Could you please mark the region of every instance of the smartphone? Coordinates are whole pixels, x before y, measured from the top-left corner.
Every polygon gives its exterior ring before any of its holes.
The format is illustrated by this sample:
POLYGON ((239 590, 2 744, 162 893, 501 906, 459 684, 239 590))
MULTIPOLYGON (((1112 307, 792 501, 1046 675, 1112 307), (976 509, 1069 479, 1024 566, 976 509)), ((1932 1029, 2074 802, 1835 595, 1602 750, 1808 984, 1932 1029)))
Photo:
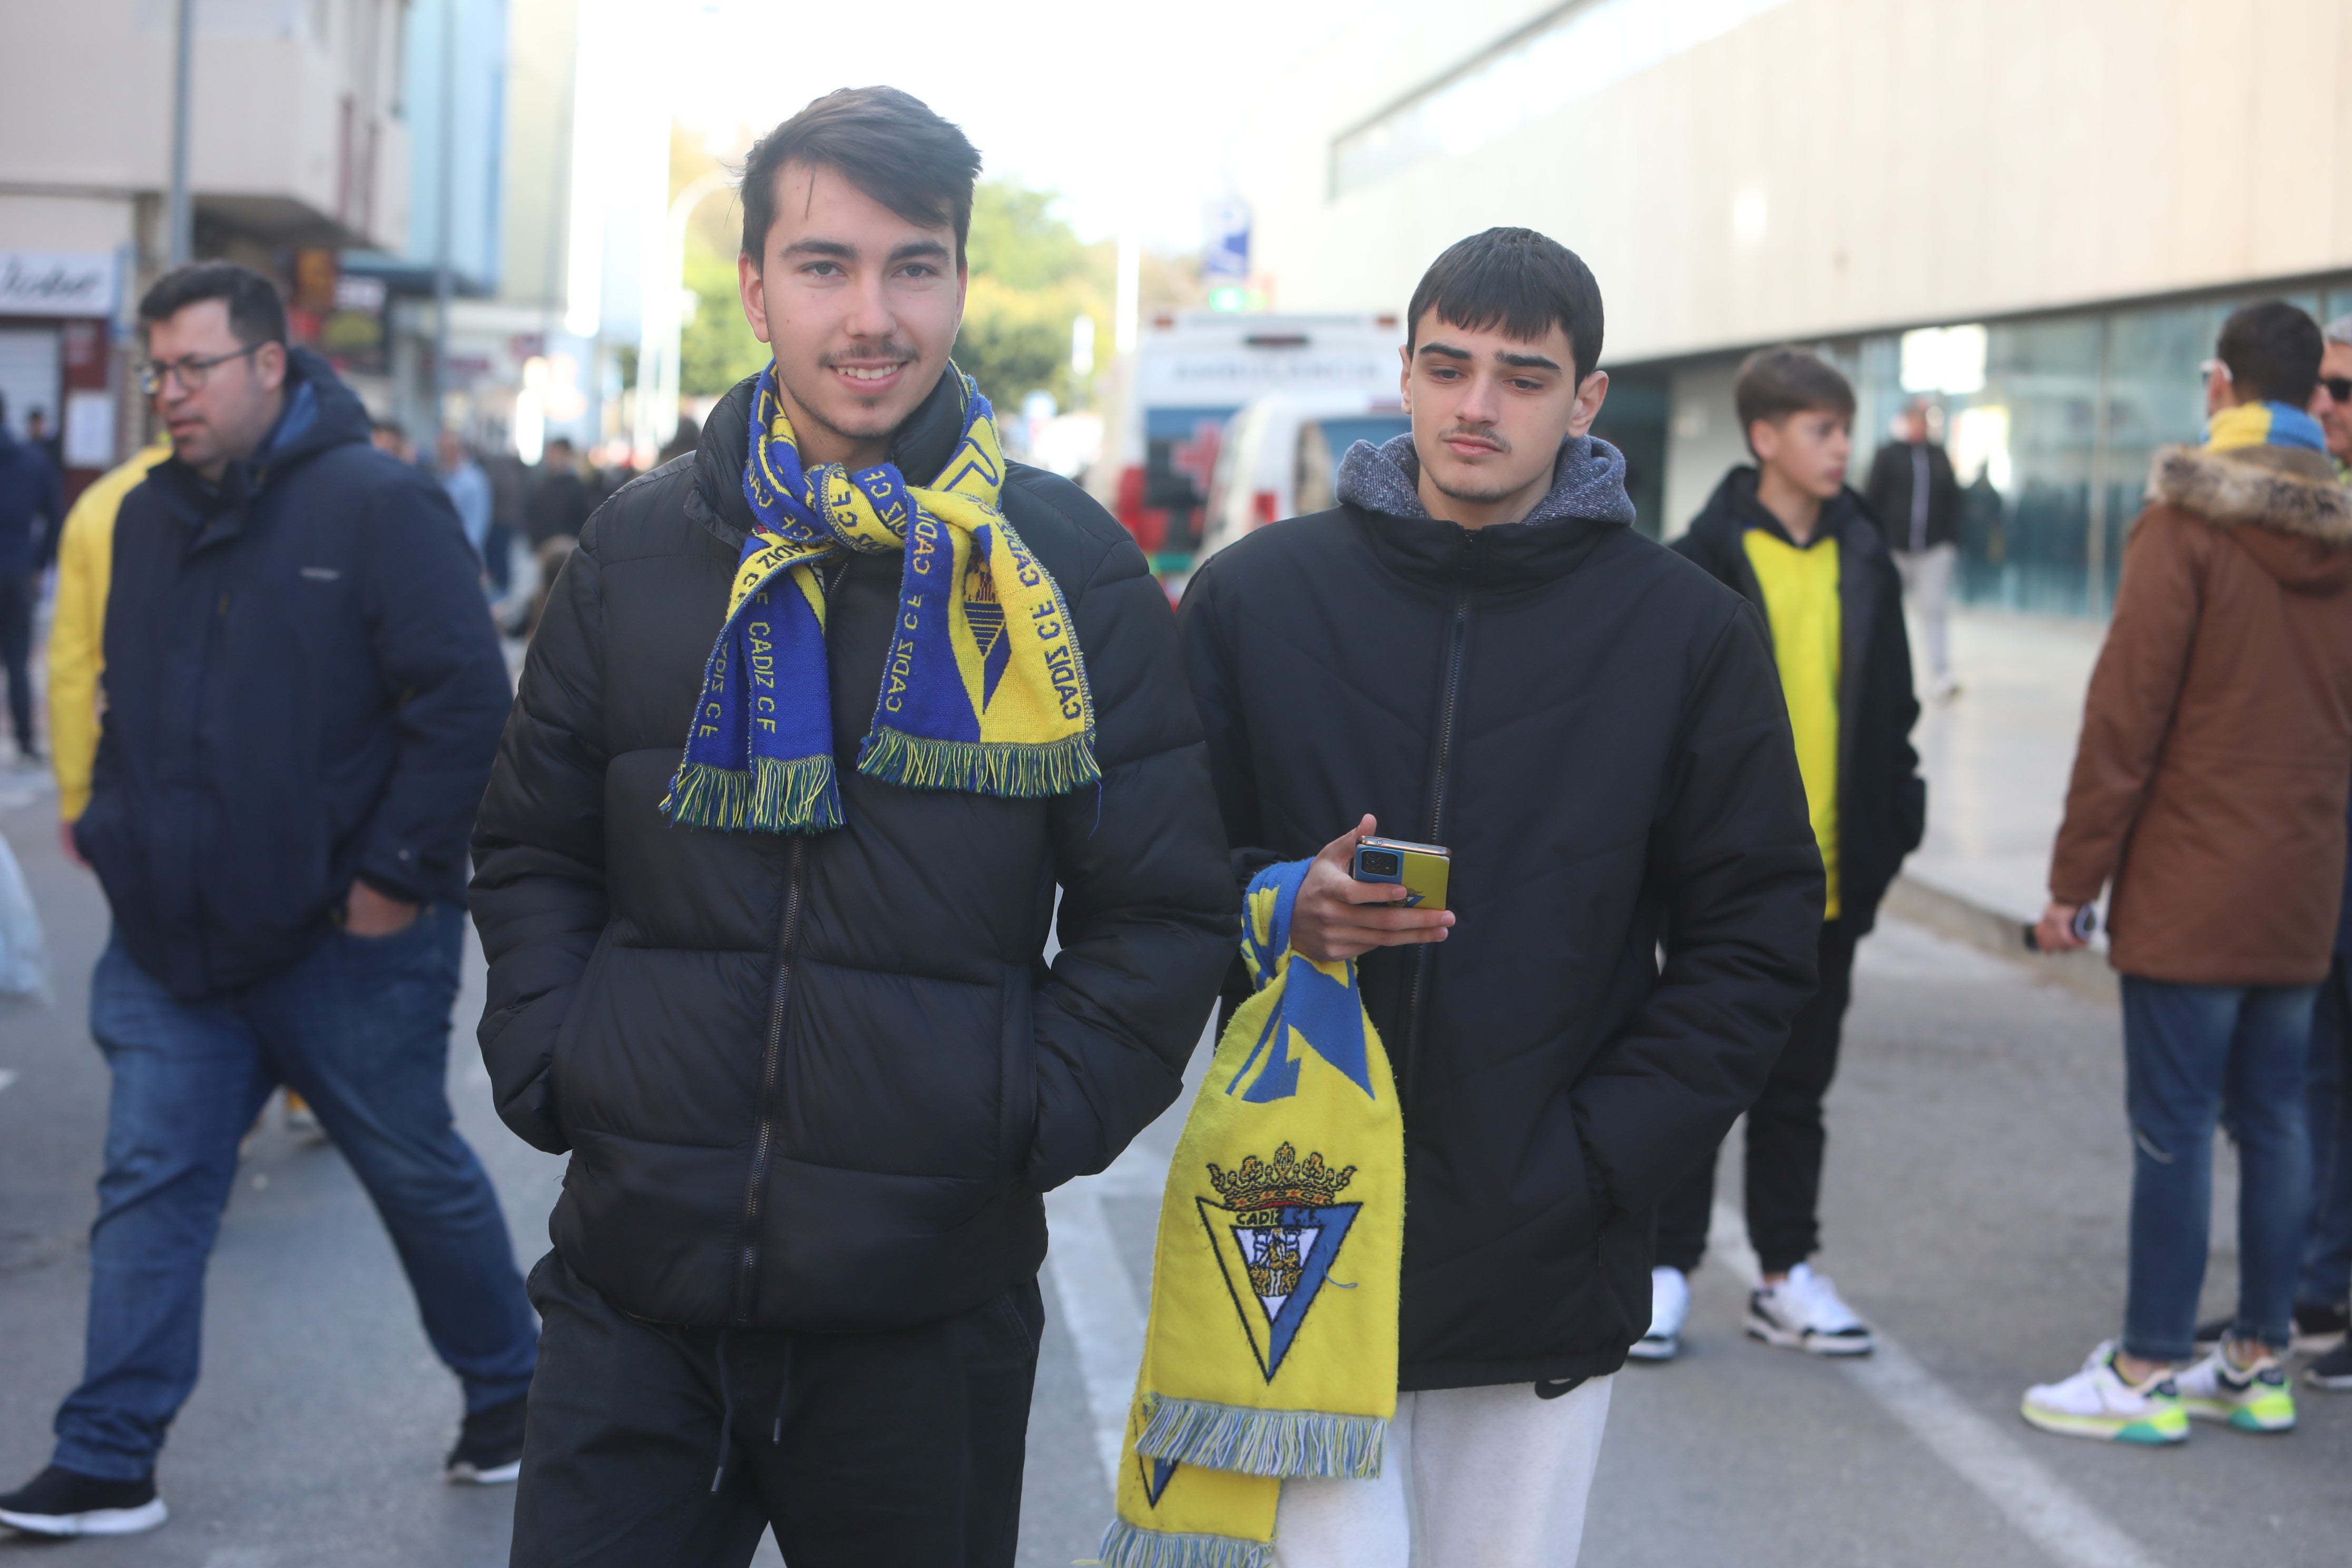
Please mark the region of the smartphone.
POLYGON ((1352 874, 1357 881, 1400 884, 1409 890, 1404 902, 1409 908, 1446 910, 1450 868, 1450 850, 1442 847, 1369 837, 1357 842, 1352 863, 1352 874))

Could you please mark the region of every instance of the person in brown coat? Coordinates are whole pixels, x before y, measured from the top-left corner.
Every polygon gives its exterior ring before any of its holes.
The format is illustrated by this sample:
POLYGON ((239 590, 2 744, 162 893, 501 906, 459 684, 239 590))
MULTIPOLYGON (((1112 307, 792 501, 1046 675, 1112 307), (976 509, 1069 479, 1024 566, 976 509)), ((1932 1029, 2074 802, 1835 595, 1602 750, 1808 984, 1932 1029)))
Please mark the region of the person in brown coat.
POLYGON ((2208 375, 2209 443, 2159 452, 2126 548, 2113 621, 2092 679, 2066 811, 2053 857, 2050 905, 2035 934, 2047 951, 2081 945, 2075 916, 2109 886, 2113 963, 2122 975, 2128 1111, 2136 1146, 2127 1300, 2121 1344, 2103 1343, 2076 1375, 2028 1392, 2022 1412, 2034 1426, 2068 1435, 2158 1444, 2186 1438, 2189 1416, 2211 1417, 2245 1430, 2285 1430, 2296 1417, 2283 1364, 2312 1187, 2304 1079, 2315 996, 2328 972, 2342 892, 2352 759, 2352 497, 2336 482, 2318 425, 2308 415, 2323 350, 2318 326, 2300 310, 2276 300, 2242 308, 2226 321, 2208 375), (2208 1248, 2211 1142, 2226 1098, 2241 1158, 2239 1311, 2219 1350, 2188 1369, 2208 1248))

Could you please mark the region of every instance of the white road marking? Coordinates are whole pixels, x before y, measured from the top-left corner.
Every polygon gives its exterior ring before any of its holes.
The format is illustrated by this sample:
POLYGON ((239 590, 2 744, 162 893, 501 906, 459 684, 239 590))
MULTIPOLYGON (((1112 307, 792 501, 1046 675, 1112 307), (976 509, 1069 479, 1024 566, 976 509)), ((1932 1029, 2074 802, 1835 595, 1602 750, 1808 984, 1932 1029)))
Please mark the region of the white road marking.
MULTIPOLYGON (((1936 1378, 1880 1327, 1874 1325, 1876 1348, 1872 1357, 1837 1358, 1838 1370, 1995 1506, 2009 1521, 2064 1568, 2161 1568, 2158 1561, 2032 1457, 2015 1438, 1936 1378)), ((1754 1287, 1759 1268, 1739 1213, 1719 1201, 1713 1211, 1709 1252, 1754 1287)))
POLYGON ((1102 1205, 1103 1192, 1095 1184, 1113 1174, 1107 1171, 1102 1177, 1072 1182, 1046 1195, 1051 1240, 1047 1261, 1065 1321, 1075 1342, 1097 1451, 1107 1482, 1116 1493, 1127 1420, 1144 1344, 1146 1312, 1113 1238, 1102 1205))

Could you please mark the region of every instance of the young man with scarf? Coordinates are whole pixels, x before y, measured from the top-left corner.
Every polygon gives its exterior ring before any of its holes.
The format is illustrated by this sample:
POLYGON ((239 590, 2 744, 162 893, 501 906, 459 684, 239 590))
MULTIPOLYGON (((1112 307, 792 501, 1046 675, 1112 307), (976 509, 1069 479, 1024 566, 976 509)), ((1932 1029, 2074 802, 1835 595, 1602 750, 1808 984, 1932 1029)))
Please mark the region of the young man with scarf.
POLYGON ((1739 596, 1634 531, 1620 453, 1589 433, 1606 393, 1600 290, 1577 257, 1534 231, 1496 228, 1454 245, 1430 268, 1412 300, 1402 376, 1412 432, 1345 455, 1336 510, 1265 528, 1208 560, 1192 579, 1179 621, 1237 879, 1248 888, 1248 985, 1189 1122, 1170 1182, 1132 1449, 1105 1560, 1121 1565, 1558 1565, 1574 1561, 1613 1374, 1647 1322, 1653 1211, 1754 1097, 1811 984, 1824 887, 1788 723, 1761 626, 1739 596), (1404 887, 1350 876, 1356 841, 1377 832, 1451 850, 1444 909, 1412 908, 1404 887))
POLYGON ((988 403, 950 361, 965 293, 964 246, 979 158, 960 131, 901 91, 869 88, 820 98, 756 144, 743 175, 742 305, 772 362, 713 411, 698 449, 623 488, 588 523, 546 609, 477 827, 475 909, 491 968, 480 1039, 502 1115, 531 1144, 572 1157, 530 1293, 544 1321, 515 1521, 516 1564, 744 1564, 769 1527, 794 1568, 1010 1564, 1041 1312, 1045 1189, 1104 1166, 1172 1100, 1237 936, 1222 840, 1167 604, 1133 541, 1074 486, 1003 458, 988 403), (1059 888, 1058 956, 1042 963, 1059 888))
POLYGON ((2305 1082, 2315 999, 2328 973, 2342 900, 2352 739, 2352 499, 2336 480, 2311 404, 2323 356, 2319 328, 2298 308, 2273 300, 2242 308, 2226 321, 2207 374, 2210 437, 2203 447, 2159 450, 2126 551, 2113 618, 2094 673, 2038 940, 2046 952, 2077 947, 2075 915, 2108 889, 2112 963, 2121 973, 2127 1103, 2134 1154, 2127 1294, 2121 1339, 2100 1343, 2078 1373, 2025 1394, 2024 1418, 2058 1434, 2153 1446, 2186 1440, 2193 1415, 2262 1433, 2291 1429, 2296 1414, 2284 1364, 2313 1188, 2305 1082), (2192 1364, 2197 1310, 2207 1261, 2213 1132, 2226 1113, 2240 1153, 2238 1311, 2218 1348, 2192 1364))

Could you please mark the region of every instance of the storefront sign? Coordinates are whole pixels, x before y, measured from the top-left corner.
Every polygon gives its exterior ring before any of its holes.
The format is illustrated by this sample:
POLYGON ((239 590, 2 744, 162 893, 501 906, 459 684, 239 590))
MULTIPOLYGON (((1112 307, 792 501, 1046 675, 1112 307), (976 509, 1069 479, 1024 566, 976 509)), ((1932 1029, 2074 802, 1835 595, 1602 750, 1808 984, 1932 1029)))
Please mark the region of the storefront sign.
POLYGON ((111 252, 0 252, 0 315, 65 317, 105 317, 115 310, 117 284, 116 258, 111 252))

